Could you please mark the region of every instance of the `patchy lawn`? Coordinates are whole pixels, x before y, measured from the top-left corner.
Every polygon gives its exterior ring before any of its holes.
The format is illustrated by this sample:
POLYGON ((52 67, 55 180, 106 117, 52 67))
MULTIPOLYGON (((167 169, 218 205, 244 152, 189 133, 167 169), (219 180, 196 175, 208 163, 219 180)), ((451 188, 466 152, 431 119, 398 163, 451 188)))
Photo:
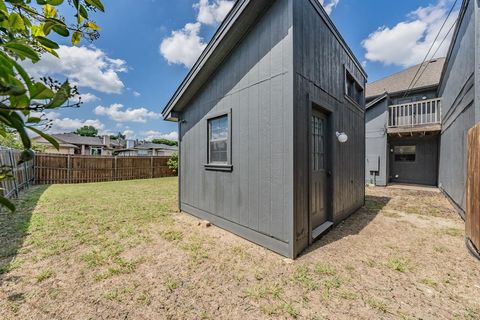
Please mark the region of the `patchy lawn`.
POLYGON ((176 178, 77 185, 58 185, 34 188, 18 202, 19 210, 16 214, 0 213, 0 318, 5 319, 221 319, 299 318, 304 319, 392 318, 409 319, 480 319, 480 263, 467 254, 463 241, 463 223, 443 196, 437 193, 377 188, 369 189, 365 208, 335 228, 294 262, 215 227, 206 228, 198 225, 198 219, 176 212, 176 178))

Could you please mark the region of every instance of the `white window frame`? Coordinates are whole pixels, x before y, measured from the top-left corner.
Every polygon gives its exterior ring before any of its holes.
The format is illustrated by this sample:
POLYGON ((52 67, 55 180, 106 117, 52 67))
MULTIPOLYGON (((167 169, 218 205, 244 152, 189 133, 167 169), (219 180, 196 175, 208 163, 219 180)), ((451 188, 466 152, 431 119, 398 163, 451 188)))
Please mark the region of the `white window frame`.
POLYGON ((90 155, 93 156, 98 155, 102 155, 103 153, 103 148, 101 147, 90 147, 90 155), (100 151, 99 154, 93 154, 93 150, 98 150, 100 151))
POLYGON ((206 118, 207 136, 206 134, 207 152, 206 158, 207 157, 205 166, 206 170, 223 171, 233 171, 232 160, 232 114, 231 109, 225 112, 214 114, 206 118), (210 137, 210 121, 219 118, 224 117, 227 116, 228 129, 227 127, 228 132, 227 143, 227 162, 210 162, 210 143, 211 142, 210 137))

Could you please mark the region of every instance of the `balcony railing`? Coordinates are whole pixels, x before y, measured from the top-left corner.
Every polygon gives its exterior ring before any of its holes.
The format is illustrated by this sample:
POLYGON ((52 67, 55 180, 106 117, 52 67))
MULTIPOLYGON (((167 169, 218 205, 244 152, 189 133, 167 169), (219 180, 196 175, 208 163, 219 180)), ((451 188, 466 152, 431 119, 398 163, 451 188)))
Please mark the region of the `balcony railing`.
POLYGON ((403 104, 389 106, 388 123, 388 128, 402 128, 423 127, 427 127, 433 125, 440 125, 442 116, 441 111, 441 98, 425 100, 403 104))

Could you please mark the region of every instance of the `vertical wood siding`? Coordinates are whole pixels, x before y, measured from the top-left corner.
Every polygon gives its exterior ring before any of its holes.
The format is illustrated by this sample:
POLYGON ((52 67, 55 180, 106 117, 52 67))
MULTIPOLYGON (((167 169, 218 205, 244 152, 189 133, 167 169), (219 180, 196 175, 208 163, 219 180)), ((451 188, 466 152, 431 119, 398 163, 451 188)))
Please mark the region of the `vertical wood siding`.
POLYGON ((332 170, 331 206, 333 215, 333 221, 337 223, 363 205, 364 200, 365 130, 364 119, 364 105, 360 107, 355 106, 345 98, 345 66, 363 86, 366 80, 337 38, 327 25, 310 0, 295 0, 294 5, 294 81, 294 175, 295 179, 294 184, 295 191, 294 200, 295 232, 296 245, 295 254, 301 252, 308 244, 309 185, 308 148, 308 128, 310 124, 309 111, 312 102, 331 112, 330 117, 332 126, 330 135, 332 170), (336 141, 335 131, 345 131, 349 137, 348 143, 340 144, 336 141))
POLYGON ((469 1, 464 17, 461 22, 458 34, 450 57, 447 61, 445 74, 439 90, 439 97, 442 97, 442 128, 440 150, 439 177, 439 185, 450 197, 462 211, 466 211, 466 193, 465 188, 467 176, 467 135, 468 129, 475 125, 476 120, 480 116, 475 113, 475 84, 474 65, 478 69, 479 63, 475 59, 475 38, 479 31, 475 31, 475 5, 475 1, 469 1))
POLYGON ((204 217, 209 215, 221 224, 235 232, 254 241, 272 241, 270 248, 290 256, 291 236, 291 221, 293 201, 292 174, 293 161, 292 96, 292 37, 291 0, 279 0, 274 3, 240 43, 181 115, 181 155, 180 177, 182 210, 204 217), (207 161, 207 118, 211 115, 229 111, 231 110, 233 172, 207 171, 204 166, 207 161))

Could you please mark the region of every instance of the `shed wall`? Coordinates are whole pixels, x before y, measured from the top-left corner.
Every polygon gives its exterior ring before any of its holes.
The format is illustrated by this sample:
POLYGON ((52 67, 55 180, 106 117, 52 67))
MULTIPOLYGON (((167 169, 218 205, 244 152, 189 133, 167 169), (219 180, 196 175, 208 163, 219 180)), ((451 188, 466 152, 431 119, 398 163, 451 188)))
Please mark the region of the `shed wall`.
POLYGON ((181 209, 200 217, 287 256, 292 256, 293 169, 293 76, 292 11, 292 0, 278 0, 247 34, 181 115, 180 136, 181 141, 180 174, 180 195, 181 209), (232 152, 233 172, 207 171, 204 166, 207 161, 207 118, 212 115, 231 110, 232 152))
POLYGON ((309 160, 308 129, 310 125, 310 109, 313 103, 330 112, 331 134, 330 144, 331 148, 331 205, 334 223, 340 221, 363 205, 364 201, 365 125, 364 106, 358 107, 345 98, 345 67, 365 86, 365 78, 337 37, 327 24, 325 13, 321 11, 317 0, 295 0, 293 4, 294 10, 294 128, 294 192, 295 254, 301 252, 309 243, 308 219, 309 213, 309 160), (350 139, 344 144, 339 144, 335 137, 335 131, 345 131, 350 139))
POLYGON ((475 111, 475 76, 474 70, 478 70, 478 62, 475 58, 477 37, 475 30, 475 17, 478 13, 478 5, 475 0, 470 0, 456 38, 451 55, 447 61, 444 77, 439 89, 439 96, 443 97, 442 104, 443 123, 440 148, 439 186, 445 191, 461 210, 465 211, 466 203, 467 146, 467 132, 478 120, 479 115, 475 111))

